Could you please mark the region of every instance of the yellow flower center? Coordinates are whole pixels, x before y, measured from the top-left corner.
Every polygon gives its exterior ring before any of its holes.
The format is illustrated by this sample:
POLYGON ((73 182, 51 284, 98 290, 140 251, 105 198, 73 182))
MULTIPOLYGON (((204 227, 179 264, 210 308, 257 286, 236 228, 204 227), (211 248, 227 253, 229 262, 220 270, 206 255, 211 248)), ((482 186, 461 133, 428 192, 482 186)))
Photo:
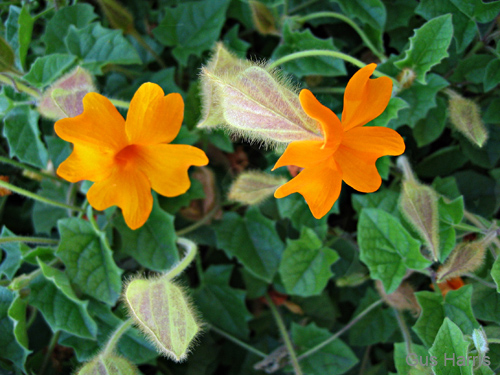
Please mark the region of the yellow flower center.
POLYGON ((126 167, 131 165, 138 155, 138 149, 136 145, 128 145, 121 150, 115 155, 115 159, 116 163, 122 167, 126 167))

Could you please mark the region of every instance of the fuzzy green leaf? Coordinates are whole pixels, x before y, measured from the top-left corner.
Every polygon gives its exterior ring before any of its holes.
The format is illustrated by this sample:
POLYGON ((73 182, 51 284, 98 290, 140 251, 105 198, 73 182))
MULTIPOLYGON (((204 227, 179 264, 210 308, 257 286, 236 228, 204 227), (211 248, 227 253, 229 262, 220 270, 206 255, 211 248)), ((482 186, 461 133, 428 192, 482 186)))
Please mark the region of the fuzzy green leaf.
POLYGON ((278 269, 284 246, 275 228, 275 223, 262 215, 257 207, 250 207, 245 216, 241 217, 235 213, 226 213, 222 221, 214 227, 217 238, 217 246, 225 251, 229 257, 235 256, 253 275, 261 279, 270 283, 273 279, 278 269))
POLYGON ((176 8, 165 7, 165 15, 163 19, 153 32, 154 36, 165 45, 175 47, 172 52, 178 61, 185 66, 190 55, 200 56, 202 52, 210 49, 218 38, 225 20, 225 15, 229 4, 229 0, 216 0, 207 2, 186 2, 179 4, 176 8))
POLYGON ((22 78, 36 87, 45 87, 57 79, 71 67, 75 61, 77 57, 66 54, 54 54, 49 56, 38 57, 32 65, 29 72, 22 78))
POLYGON ((22 8, 12 5, 9 8, 9 14, 5 23, 5 38, 15 53, 15 62, 17 67, 22 71, 25 65, 27 54, 30 44, 32 35, 34 20, 29 13, 28 6, 25 4, 22 8))
POLYGON ((437 105, 436 107, 429 110, 426 117, 418 121, 413 129, 413 135, 419 147, 425 146, 439 138, 444 131, 448 114, 447 111, 447 104, 444 98, 440 97, 436 97, 437 105))
MULTIPOLYGON (((0 262, 0 276, 4 276, 11 281, 20 267, 22 262, 22 253, 28 249, 29 249, 27 245, 21 242, 9 242, 0 244, 0 249, 3 250, 3 254, 2 259, 0 262)), ((11 237, 15 237, 17 236, 6 227, 2 227, 2 230, 0 234, 0 238, 11 237)))
POLYGON ((3 136, 8 140, 10 157, 16 156, 21 161, 42 168, 46 167, 48 159, 48 154, 45 146, 40 139, 40 131, 38 127, 39 113, 28 106, 20 106, 11 110, 4 119, 3 136))
MULTIPOLYGON (((53 228, 57 226, 57 220, 68 217, 68 212, 66 209, 47 204, 36 200, 33 207, 32 221, 36 232, 41 233, 50 234, 53 228)), ((67 195, 70 184, 50 179, 43 179, 40 184, 40 189, 38 189, 36 193, 41 196, 47 198, 63 203, 67 203, 67 195)))
POLYGON ((482 0, 450 0, 458 9, 466 15, 480 23, 487 23, 495 19, 498 15, 500 11, 500 1, 493 1, 485 2, 482 0))
POLYGON ((406 272, 406 268, 417 269, 422 269, 426 267, 431 263, 420 254, 420 243, 410 235, 395 217, 379 209, 364 209, 361 213, 358 225, 358 241, 360 248, 360 259, 369 267, 371 277, 382 282, 387 293, 392 293, 400 284, 406 272))
POLYGON ((58 226, 61 236, 61 240, 57 251, 57 255, 65 264, 67 274, 72 283, 76 284, 85 293, 101 301, 110 305, 114 305, 120 295, 121 289, 121 276, 122 270, 115 265, 111 251, 107 245, 103 243, 103 237, 97 234, 90 223, 84 220, 75 218, 69 218, 58 221, 58 226))
POLYGON ((489 91, 496 87, 500 82, 500 59, 498 58, 493 60, 488 63, 484 77, 483 83, 485 92, 489 91))
POLYGON ((319 295, 333 275, 331 271, 331 265, 340 258, 335 251, 323 246, 322 242, 313 230, 303 226, 299 240, 288 240, 279 268, 279 272, 287 293, 304 297, 319 295))

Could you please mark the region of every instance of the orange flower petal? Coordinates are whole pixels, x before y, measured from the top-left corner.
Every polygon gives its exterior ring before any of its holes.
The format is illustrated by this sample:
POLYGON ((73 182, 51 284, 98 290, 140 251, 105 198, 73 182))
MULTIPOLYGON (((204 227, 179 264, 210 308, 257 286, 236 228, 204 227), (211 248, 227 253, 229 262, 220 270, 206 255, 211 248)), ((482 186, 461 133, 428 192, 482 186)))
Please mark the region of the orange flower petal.
POLYGON ((82 180, 99 181, 108 177, 112 172, 114 160, 114 153, 89 146, 76 143, 70 156, 60 164, 57 170, 57 174, 68 181, 75 183, 82 180))
POLYGON ((132 229, 136 229, 140 227, 145 223, 151 212, 153 203, 150 181, 140 170, 132 168, 115 168, 112 173, 107 179, 94 183, 89 190, 87 194, 87 198, 91 206, 98 210, 103 210, 115 205, 121 208, 126 224, 132 229))
POLYGON ((351 128, 364 125, 380 115, 386 108, 392 94, 392 80, 387 77, 382 77, 375 79, 369 79, 376 67, 376 64, 369 64, 355 73, 348 83, 344 95, 344 107, 342 115, 342 125, 345 132, 351 128))
POLYGON ((169 197, 177 196, 186 192, 189 188, 191 184, 188 174, 188 170, 190 166, 203 166, 208 164, 208 158, 202 150, 192 146, 187 145, 169 144, 158 144, 160 145, 143 146, 139 146, 137 150, 137 158, 135 162, 138 168, 148 177, 153 189, 160 194, 169 197))
POLYGON ((180 94, 174 93, 165 96, 163 90, 159 85, 149 82, 143 84, 135 93, 130 105, 127 116, 126 125, 126 130, 128 138, 131 144, 147 145, 171 142, 177 135, 182 124, 184 111, 184 103, 180 94))
POLYGON ((324 141, 319 141, 307 140, 305 141, 294 141, 288 145, 285 151, 276 163, 273 169, 274 170, 282 166, 293 165, 303 168, 307 168, 319 163, 332 156, 332 149, 322 148, 324 141))
POLYGON ((361 192, 375 192, 380 186, 382 181, 377 169, 375 163, 379 156, 379 155, 355 150, 345 147, 342 143, 334 154, 334 158, 342 171, 343 180, 351 187, 361 192))
POLYGON ((401 155, 405 150, 405 144, 403 138, 393 129, 381 127, 357 127, 345 132, 342 142, 342 145, 351 149, 364 152, 374 153, 380 156, 391 155, 401 155))
POLYGON ((290 194, 297 192, 303 196, 308 204, 313 216, 318 220, 328 213, 339 196, 341 190, 342 178, 342 174, 337 168, 333 159, 330 159, 329 161, 310 168, 306 168, 291 180, 277 189, 274 195, 277 198, 282 198, 290 194))
POLYGON ((308 116, 318 121, 321 125, 325 139, 325 145, 329 145, 326 147, 337 147, 341 140, 343 131, 339 118, 333 112, 318 101, 311 91, 304 89, 299 93, 299 99, 304 110, 308 116))
POLYGON ((112 103, 105 97, 97 93, 88 93, 83 99, 83 113, 75 117, 61 119, 55 123, 55 131, 59 137, 69 142, 90 146, 96 146, 104 150, 110 150, 115 151, 120 149, 126 145, 127 141, 125 133, 125 122, 123 118, 112 103))

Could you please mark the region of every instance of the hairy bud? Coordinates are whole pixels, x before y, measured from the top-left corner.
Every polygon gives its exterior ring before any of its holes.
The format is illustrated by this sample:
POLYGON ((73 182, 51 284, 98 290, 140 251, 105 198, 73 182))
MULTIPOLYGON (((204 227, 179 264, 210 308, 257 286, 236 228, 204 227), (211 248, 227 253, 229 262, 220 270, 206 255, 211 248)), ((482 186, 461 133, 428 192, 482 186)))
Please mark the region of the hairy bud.
POLYGON ((415 178, 407 160, 406 157, 399 157, 398 162, 404 174, 401 197, 399 204, 400 210, 403 215, 424 240, 425 244, 432 254, 434 261, 439 260, 439 248, 440 244, 439 235, 439 229, 438 194, 430 187, 419 183, 415 178))
POLYGON ((134 365, 124 358, 116 355, 106 356, 100 355, 95 358, 86 364, 78 371, 78 375, 139 375, 140 373, 134 365))
POLYGON ((274 16, 267 6, 260 1, 254 0, 250 0, 249 5, 251 10, 252 18, 253 23, 257 31, 261 34, 266 35, 270 34, 279 35, 279 33, 276 27, 276 21, 274 16))
POLYGON ((410 68, 404 68, 397 77, 397 79, 403 89, 407 89, 407 88, 411 87, 416 78, 417 77, 415 72, 410 68))
POLYGON ((254 205, 259 204, 269 197, 273 195, 275 190, 280 186, 287 182, 287 179, 281 176, 275 176, 262 172, 253 171, 249 172, 244 172, 239 175, 233 183, 229 191, 228 197, 230 200, 239 202, 248 205, 254 205))
POLYGON ((275 70, 269 71, 262 65, 239 59, 226 50, 222 44, 217 44, 213 56, 207 66, 203 67, 201 76, 203 105, 202 118, 197 127, 208 128, 219 126, 234 134, 245 137, 250 140, 274 145, 281 144, 287 144, 293 141, 322 138, 320 127, 316 120, 312 119, 303 111, 296 91, 290 87, 284 79, 278 76, 275 70))
POLYGON ((453 91, 448 89, 446 92, 450 97, 449 104, 449 110, 450 120, 456 129, 473 143, 480 147, 484 145, 488 137, 487 131, 482 121, 479 106, 473 101, 463 97, 453 91))
POLYGON ((134 20, 132 14, 122 5, 118 1, 112 0, 97 0, 102 9, 106 17, 113 28, 123 30, 124 33, 132 33, 135 29, 134 24, 134 20))
POLYGON ((82 102, 83 98, 87 93, 96 91, 92 77, 85 69, 78 67, 76 69, 59 79, 44 92, 38 105, 38 110, 43 116, 54 120, 58 120, 64 118, 77 116, 83 112, 83 106, 82 102))
POLYGON ((419 316, 421 308, 420 307, 415 296, 413 287, 407 282, 403 282, 393 293, 389 294, 386 293, 382 283, 378 279, 375 283, 378 292, 387 304, 399 310, 408 310, 415 316, 419 316))

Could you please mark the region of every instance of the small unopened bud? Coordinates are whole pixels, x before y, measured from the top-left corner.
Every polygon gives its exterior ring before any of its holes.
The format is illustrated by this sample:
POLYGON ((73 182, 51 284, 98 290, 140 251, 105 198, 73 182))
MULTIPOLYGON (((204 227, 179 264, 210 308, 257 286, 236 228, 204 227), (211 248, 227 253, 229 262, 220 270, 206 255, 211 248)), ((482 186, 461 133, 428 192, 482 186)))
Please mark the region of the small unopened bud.
POLYGON ((487 131, 482 121, 479 106, 473 101, 463 97, 452 90, 447 89, 445 92, 449 95, 449 110, 450 120, 456 129, 473 143, 480 147, 484 145, 488 137, 487 131))
POLYGON ((200 325, 197 320, 194 309, 182 288, 174 284, 168 274, 156 279, 134 279, 126 287, 124 296, 130 316, 135 320, 136 324, 155 346, 159 352, 177 362, 184 360, 195 337, 200 332, 200 325))
POLYGON ((477 351, 480 356, 484 356, 489 350, 487 337, 485 332, 482 326, 481 325, 479 329, 474 329, 472 335, 473 341, 477 351))
POLYGON ((134 20, 132 14, 122 5, 118 1, 112 0, 98 0, 99 4, 103 11, 111 26, 116 29, 121 29, 125 33, 132 33, 135 29, 134 24, 134 20))
POLYGON ((364 273, 360 273, 356 272, 348 275, 347 276, 339 277, 335 282, 337 287, 354 287, 358 286, 362 284, 370 279, 369 275, 364 273))
POLYGON ((404 179, 402 183, 402 189, 401 198, 399 203, 400 211, 407 220, 420 235, 431 253, 435 262, 439 259, 440 244, 439 235, 439 228, 438 195, 431 187, 421 184, 416 180, 406 157, 399 157, 398 162, 404 174, 404 179))
POLYGON ((4 38, 0 36, 0 72, 4 72, 9 71, 13 68, 15 59, 14 53, 11 47, 4 38))
POLYGON ((386 294, 385 290, 382 283, 378 279, 375 284, 376 288, 380 295, 388 305, 397 309, 398 310, 407 310, 411 312, 414 316, 419 316, 421 308, 420 307, 415 296, 413 287, 407 282, 403 282, 394 292, 390 294, 386 294))
POLYGON ((54 120, 58 120, 64 118, 77 116, 83 112, 83 98, 87 93, 96 91, 92 77, 85 69, 78 67, 76 69, 59 79, 44 92, 38 105, 38 110, 43 116, 54 120))
POLYGON ((244 172, 239 175, 233 183, 229 191, 228 198, 230 200, 239 202, 248 205, 254 205, 259 204, 269 197, 273 196, 275 190, 280 186, 287 182, 287 179, 281 176, 271 175, 263 172, 254 171, 250 172, 244 172))
POLYGON ((498 235, 497 229, 492 229, 486 236, 480 240, 471 242, 464 242, 457 245, 450 255, 446 262, 437 273, 438 281, 441 281, 461 276, 476 270, 483 264, 485 256, 485 252, 488 247, 498 235))
POLYGON ((136 367, 126 359, 117 355, 113 355, 105 356, 100 355, 95 358, 86 364, 78 371, 77 375, 139 375, 140 373, 136 367))
POLYGON ((279 77, 275 71, 268 71, 263 65, 238 59, 226 50, 222 44, 218 44, 210 61, 202 70, 201 78, 202 82, 202 89, 203 111, 198 127, 207 128, 218 126, 223 126, 231 133, 245 137, 252 141, 258 141, 269 144, 287 144, 293 141, 322 138, 320 127, 317 122, 306 114, 302 109, 297 92, 291 88, 283 78, 279 77))
POLYGON ((260 1, 254 0, 250 0, 249 5, 251 10, 252 18, 253 23, 257 31, 261 34, 266 35, 270 34, 279 35, 279 33, 276 27, 276 21, 274 16, 266 5, 260 1))
POLYGON ((415 72, 410 68, 404 68, 397 77, 398 82, 399 82, 401 87, 404 89, 411 87, 416 78, 417 77, 415 72))
MULTIPOLYGON (((2 187, 0 187, 0 197, 2 197, 7 196, 12 194, 12 191, 6 188, 2 187)), ((10 177, 1 175, 0 177, 0 181, 1 180, 5 182, 9 182, 9 178, 10 177)))
POLYGON ((23 176, 36 181, 42 181, 43 178, 41 174, 30 170, 25 169, 21 172, 23 176))

